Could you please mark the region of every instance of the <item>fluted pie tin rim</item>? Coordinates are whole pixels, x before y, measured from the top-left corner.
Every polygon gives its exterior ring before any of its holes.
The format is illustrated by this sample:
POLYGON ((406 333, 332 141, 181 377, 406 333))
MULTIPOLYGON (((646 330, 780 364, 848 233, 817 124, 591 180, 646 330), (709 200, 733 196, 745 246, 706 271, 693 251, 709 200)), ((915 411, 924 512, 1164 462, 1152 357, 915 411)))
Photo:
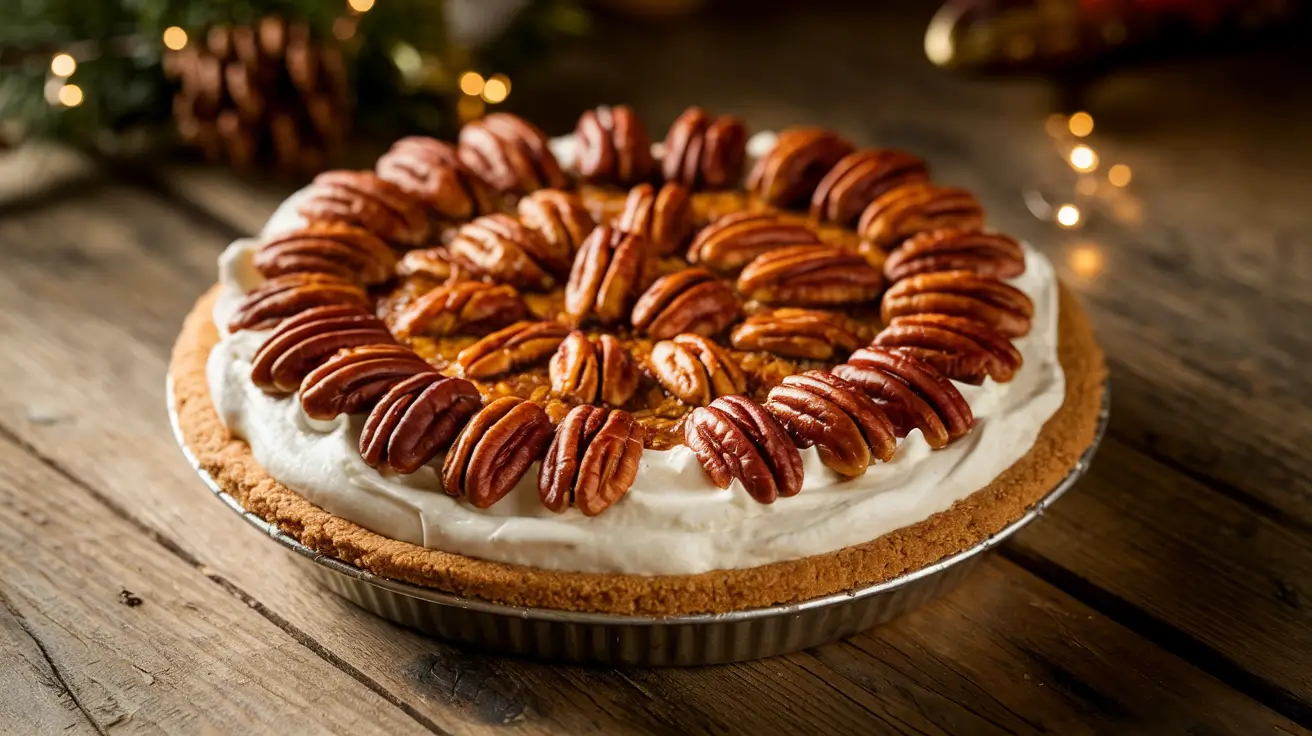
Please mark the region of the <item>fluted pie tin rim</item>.
POLYGON ((182 436, 170 375, 166 389, 170 424, 183 454, 209 490, 247 521, 306 562, 315 577, 331 591, 388 620, 446 640, 509 655, 564 662, 636 666, 692 666, 748 660, 792 652, 841 639, 902 615, 954 588, 988 551, 1037 518, 1086 473, 1106 431, 1110 410, 1110 381, 1105 381, 1094 437, 1067 476, 1018 519, 979 543, 912 572, 862 588, 790 604, 723 613, 661 617, 577 612, 512 606, 452 594, 380 576, 311 549, 254 513, 247 511, 202 468, 182 436))

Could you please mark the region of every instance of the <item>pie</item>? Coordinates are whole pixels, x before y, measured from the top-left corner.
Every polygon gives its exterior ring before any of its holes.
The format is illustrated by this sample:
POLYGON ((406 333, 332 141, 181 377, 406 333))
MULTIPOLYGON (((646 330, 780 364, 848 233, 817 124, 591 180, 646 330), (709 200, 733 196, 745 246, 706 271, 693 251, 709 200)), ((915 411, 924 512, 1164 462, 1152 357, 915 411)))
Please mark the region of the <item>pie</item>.
POLYGON ((1085 317, 1043 254, 987 226, 983 209, 969 191, 934 181, 923 159, 899 150, 858 147, 833 132, 811 127, 750 135, 741 120, 688 108, 656 146, 630 108, 587 110, 572 135, 551 139, 519 117, 499 112, 464 126, 455 144, 417 136, 400 140, 368 171, 327 171, 283 204, 260 237, 236 241, 220 258, 220 282, 197 302, 177 342, 170 372, 182 439, 205 471, 243 506, 313 549, 385 577, 515 606, 656 616, 741 610, 825 596, 896 577, 977 544, 1017 519, 1068 475, 1094 439, 1107 371, 1085 317))

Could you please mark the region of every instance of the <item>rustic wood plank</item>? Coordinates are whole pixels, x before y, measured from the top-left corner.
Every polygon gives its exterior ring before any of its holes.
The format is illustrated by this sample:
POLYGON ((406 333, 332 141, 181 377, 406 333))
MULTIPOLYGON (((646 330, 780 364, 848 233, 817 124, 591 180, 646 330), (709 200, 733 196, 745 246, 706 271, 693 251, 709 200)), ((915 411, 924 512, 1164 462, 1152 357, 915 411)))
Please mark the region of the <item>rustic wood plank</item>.
MULTIPOLYGON (((978 693, 976 682, 1011 682, 1022 672, 1047 672, 1049 653, 1015 646, 1037 622, 980 611, 981 621, 950 614, 911 637, 895 625, 876 632, 884 652, 933 651, 938 659, 956 662, 961 639, 984 638, 992 642, 991 658, 971 659, 955 674, 896 666, 906 655, 837 659, 850 675, 840 676, 815 654, 716 669, 712 683, 676 671, 628 674, 502 661, 457 651, 383 624, 310 585, 287 560, 269 554, 271 547, 247 544, 251 533, 233 516, 217 512, 195 482, 174 451, 159 415, 164 358, 179 320, 194 294, 212 278, 213 236, 197 229, 183 238, 189 224, 141 196, 114 191, 76 203, 77 222, 59 208, 0 225, 0 324, 7 339, 28 347, 11 368, 0 368, 6 399, 0 402, 0 421, 62 467, 94 484, 146 526, 160 531, 269 611, 322 646, 331 657, 358 671, 443 728, 472 732, 481 723, 510 721, 513 728, 582 732, 630 722, 657 731, 693 731, 770 724, 806 726, 811 715, 795 703, 824 703, 832 714, 822 724, 848 730, 878 717, 886 727, 953 729, 962 722, 1015 730, 1014 715, 1036 707, 1034 697, 1053 698, 1039 708, 1050 714, 1099 710, 1097 704, 1070 705, 1071 695, 1049 688, 1010 690, 990 696, 1003 702, 992 715, 972 716, 973 702, 948 700, 940 692, 978 693), (56 285, 42 275, 52 264, 66 267, 56 285), (923 702, 935 702, 933 722, 923 716, 923 702), (24 314, 22 304, 48 304, 38 313, 24 314), (112 415, 83 408, 111 405, 119 410, 112 415), (94 240, 75 237, 88 230, 98 233, 94 240), (781 696, 786 692, 803 694, 800 702, 781 696), (876 680, 861 671, 888 672, 876 680), (736 706, 732 720, 721 711, 736 706)), ((1166 670, 1179 671, 1220 707, 1237 709, 1232 717, 1265 723, 1273 716, 1246 699, 1229 700, 1221 688, 1122 628, 1083 612, 1071 621, 1097 620, 1099 629, 1084 638, 1124 637, 1117 651, 1144 652, 1166 670)), ((1067 666, 1078 678, 1108 683, 1119 663, 1090 660, 1067 666)), ((1002 562, 1000 577, 1018 576, 1043 589, 1031 596, 1083 611, 1076 603, 1002 562)), ((1135 693, 1114 690, 1109 700, 1127 717, 1149 717, 1135 693)), ((973 586, 956 608, 971 609, 973 586)))
MULTIPOLYGON (((50 666, 100 732, 121 725, 136 731, 235 730, 251 733, 279 733, 287 723, 304 732, 417 733, 424 729, 398 709, 326 663, 146 535, 94 500, 89 493, 28 454, 7 438, 0 438, 0 576, 5 582, 5 606, 40 645, 50 666)), ((46 722, 29 724, 35 730, 46 730, 46 722)))
POLYGON ((0 663, 0 693, 0 723, 12 728, 23 726, 35 732, 78 734, 94 734, 96 730, 51 665, 40 645, 18 617, 5 595, 0 590, 0 663))
POLYGON ((31 142, 12 150, 0 150, 0 213, 25 207, 103 179, 103 172, 90 158, 65 146, 46 142, 31 142))

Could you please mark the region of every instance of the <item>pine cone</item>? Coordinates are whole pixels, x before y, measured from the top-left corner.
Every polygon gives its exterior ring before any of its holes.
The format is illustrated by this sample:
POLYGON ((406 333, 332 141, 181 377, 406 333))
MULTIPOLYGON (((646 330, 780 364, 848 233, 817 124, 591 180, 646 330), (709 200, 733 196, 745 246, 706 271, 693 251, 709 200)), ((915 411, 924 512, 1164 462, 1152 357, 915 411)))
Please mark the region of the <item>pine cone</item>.
POLYGON ((265 16, 252 25, 212 27, 202 42, 193 42, 180 50, 166 53, 164 71, 180 85, 174 99, 174 117, 182 140, 198 147, 211 161, 224 161, 241 170, 264 164, 284 175, 307 174, 326 168, 340 151, 350 122, 350 97, 343 59, 338 48, 312 40, 307 25, 289 24, 277 17, 265 16))

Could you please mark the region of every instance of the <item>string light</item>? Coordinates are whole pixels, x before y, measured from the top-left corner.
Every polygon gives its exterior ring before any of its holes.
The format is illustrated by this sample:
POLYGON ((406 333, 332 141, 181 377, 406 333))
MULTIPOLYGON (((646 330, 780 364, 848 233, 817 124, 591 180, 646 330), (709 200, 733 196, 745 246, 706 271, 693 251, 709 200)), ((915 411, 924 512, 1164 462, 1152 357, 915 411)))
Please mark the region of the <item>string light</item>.
POLYGON ((1081 111, 1071 115, 1068 121, 1068 129, 1073 136, 1080 137, 1085 137, 1091 134, 1094 129, 1094 119, 1089 113, 1081 111))
POLYGON ((1061 137, 1067 130, 1068 121, 1065 115, 1059 113, 1055 113, 1048 116, 1045 122, 1045 131, 1050 137, 1057 138, 1061 137))
POLYGON ((1056 220, 1058 224, 1065 228, 1073 228, 1079 225, 1081 218, 1081 212, 1074 204, 1064 204, 1059 207, 1056 212, 1056 220))
POLYGON ((477 96, 483 93, 485 85, 485 81, 480 73, 473 71, 466 71, 459 77, 459 86, 464 95, 477 96))
POLYGON ((1124 164, 1115 164, 1108 169, 1108 180, 1113 186, 1120 187, 1124 187, 1128 185, 1132 179, 1132 172, 1129 166, 1124 164))
POLYGON ((481 95, 483 100, 490 104, 497 104, 504 101, 508 97, 510 90, 510 81, 505 75, 497 74, 486 81, 483 86, 481 95))
POLYGON ((187 33, 181 28, 177 26, 172 26, 165 29, 163 33, 163 43, 167 49, 178 51, 184 48, 188 41, 187 33))
POLYGON ((52 74, 59 77, 66 78, 72 75, 76 71, 77 65, 76 61, 70 54, 64 53, 59 53, 52 58, 50 68, 52 74))
POLYGON ((1069 252, 1068 260, 1071 270, 1078 276, 1085 279, 1090 279, 1096 277, 1102 272, 1104 265, 1103 253, 1097 246, 1087 243, 1076 247, 1069 252))
POLYGON ((364 13, 369 11, 375 5, 375 0, 348 0, 348 5, 353 12, 360 13, 364 13))
POLYGON ((76 107, 82 103, 84 97, 81 88, 73 84, 67 84, 60 88, 57 96, 59 103, 67 107, 76 107))
POLYGON ((1078 145, 1073 148, 1069 155, 1069 161, 1071 166, 1078 171, 1085 172, 1092 171, 1097 168, 1098 160, 1096 153, 1089 146, 1083 145, 1078 145))

